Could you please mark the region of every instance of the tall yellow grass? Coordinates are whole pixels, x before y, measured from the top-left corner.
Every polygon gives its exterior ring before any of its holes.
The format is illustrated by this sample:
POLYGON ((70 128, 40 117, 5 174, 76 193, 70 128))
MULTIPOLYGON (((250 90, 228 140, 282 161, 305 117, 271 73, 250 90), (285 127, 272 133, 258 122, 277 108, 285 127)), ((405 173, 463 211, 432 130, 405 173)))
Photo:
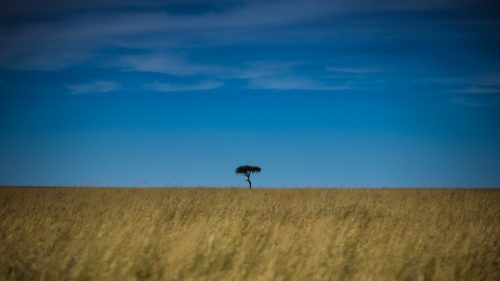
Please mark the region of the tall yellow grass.
POLYGON ((207 189, 117 189, 83 188, 0 188, 0 280, 294 280, 500 280, 500 190, 334 189, 285 189, 275 190, 207 189))

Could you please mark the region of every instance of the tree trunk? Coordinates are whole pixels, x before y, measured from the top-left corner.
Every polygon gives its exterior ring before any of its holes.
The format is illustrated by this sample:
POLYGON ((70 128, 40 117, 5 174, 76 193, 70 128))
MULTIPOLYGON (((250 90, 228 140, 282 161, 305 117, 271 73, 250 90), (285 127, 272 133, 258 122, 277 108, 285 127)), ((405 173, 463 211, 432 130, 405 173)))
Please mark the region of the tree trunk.
POLYGON ((249 184, 249 189, 252 189, 252 184, 250 178, 250 176, 247 176, 247 180, 246 180, 249 184))

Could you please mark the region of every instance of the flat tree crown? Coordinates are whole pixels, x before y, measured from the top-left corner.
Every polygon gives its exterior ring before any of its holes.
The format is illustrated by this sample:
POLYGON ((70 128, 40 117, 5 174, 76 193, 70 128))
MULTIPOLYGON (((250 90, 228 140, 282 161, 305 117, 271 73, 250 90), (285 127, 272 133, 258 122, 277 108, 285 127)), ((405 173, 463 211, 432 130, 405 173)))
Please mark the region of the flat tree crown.
POLYGON ((236 168, 235 172, 238 174, 246 174, 259 173, 261 172, 261 168, 257 166, 244 165, 236 168))

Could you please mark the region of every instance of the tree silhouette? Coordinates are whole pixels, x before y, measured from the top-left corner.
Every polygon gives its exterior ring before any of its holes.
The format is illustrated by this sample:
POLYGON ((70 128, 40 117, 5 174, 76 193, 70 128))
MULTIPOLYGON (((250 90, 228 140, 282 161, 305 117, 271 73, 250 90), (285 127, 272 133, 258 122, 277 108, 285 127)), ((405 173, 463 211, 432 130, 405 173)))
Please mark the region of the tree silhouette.
POLYGON ((247 179, 245 180, 249 183, 249 187, 251 190, 252 186, 252 183, 250 179, 251 174, 255 173, 259 173, 261 172, 261 168, 257 166, 244 165, 236 168, 235 172, 238 174, 244 175, 247 179))

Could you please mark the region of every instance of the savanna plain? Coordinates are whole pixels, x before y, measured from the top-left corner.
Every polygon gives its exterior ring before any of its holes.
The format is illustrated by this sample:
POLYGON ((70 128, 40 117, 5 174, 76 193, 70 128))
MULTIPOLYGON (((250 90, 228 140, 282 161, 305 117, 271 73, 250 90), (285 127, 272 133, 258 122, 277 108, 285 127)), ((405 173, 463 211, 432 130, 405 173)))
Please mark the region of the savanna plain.
POLYGON ((500 190, 490 189, 241 189, 179 188, 149 189, 115 188, 55 188, 1 187, 0 192, 0 280, 272 280, 500 280, 500 190))

